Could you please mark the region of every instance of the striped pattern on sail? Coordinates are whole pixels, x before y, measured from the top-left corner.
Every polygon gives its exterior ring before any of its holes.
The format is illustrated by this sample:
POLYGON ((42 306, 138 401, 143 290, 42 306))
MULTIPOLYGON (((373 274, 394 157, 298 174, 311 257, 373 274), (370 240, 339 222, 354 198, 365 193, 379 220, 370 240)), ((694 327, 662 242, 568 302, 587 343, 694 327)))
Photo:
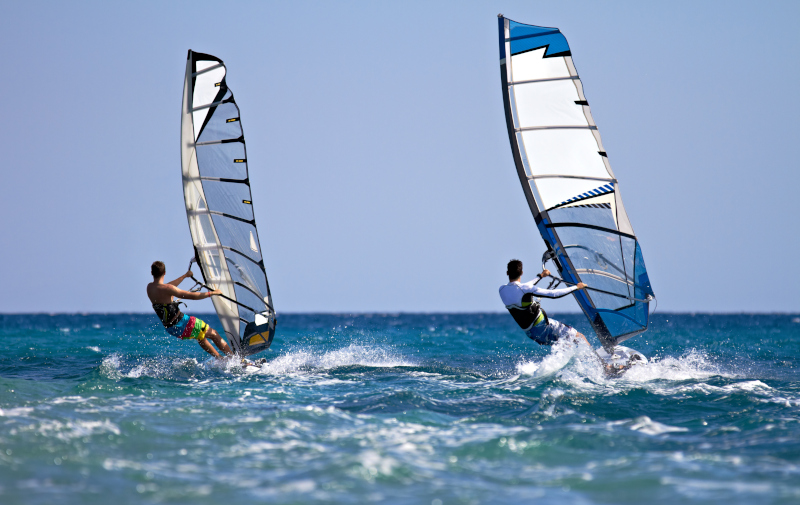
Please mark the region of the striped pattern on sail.
POLYGON ((226 335, 237 353, 248 355, 268 348, 274 335, 275 317, 254 216, 245 143, 238 106, 226 82, 226 68, 223 61, 211 55, 189 51, 184 86, 181 139, 182 169, 185 204, 196 257, 206 285, 222 291, 224 297, 214 296, 212 300, 226 335))
POLYGON ((603 195, 608 194, 614 191, 614 187, 613 183, 611 183, 569 199, 562 202, 548 210, 552 210, 555 208, 562 207, 571 203, 578 201, 587 199, 592 198, 603 195))
POLYGON ((614 175, 572 59, 572 54, 567 40, 558 29, 522 24, 499 16, 499 38, 502 87, 509 137, 519 177, 539 230, 549 249, 555 253, 555 262, 562 278, 570 283, 584 282, 592 289, 575 292, 575 297, 605 347, 609 348, 647 329, 648 321, 648 303, 653 295, 639 244, 622 203, 618 181, 614 175))

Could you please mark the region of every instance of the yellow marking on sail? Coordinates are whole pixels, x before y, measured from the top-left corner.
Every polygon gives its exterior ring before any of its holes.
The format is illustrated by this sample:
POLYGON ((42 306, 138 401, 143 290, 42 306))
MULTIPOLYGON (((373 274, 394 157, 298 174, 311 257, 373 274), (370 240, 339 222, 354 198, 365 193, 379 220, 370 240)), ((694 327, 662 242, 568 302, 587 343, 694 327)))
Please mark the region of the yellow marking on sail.
POLYGON ((267 340, 269 335, 267 331, 264 333, 256 334, 250 337, 248 344, 249 345, 256 345, 262 343, 266 344, 268 340, 267 340))

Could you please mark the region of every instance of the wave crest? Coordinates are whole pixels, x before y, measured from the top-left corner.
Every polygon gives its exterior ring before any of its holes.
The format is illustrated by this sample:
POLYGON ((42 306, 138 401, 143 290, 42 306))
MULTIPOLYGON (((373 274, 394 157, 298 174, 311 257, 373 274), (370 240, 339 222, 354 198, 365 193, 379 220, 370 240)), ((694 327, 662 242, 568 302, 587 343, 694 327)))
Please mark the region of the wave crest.
POLYGON ((282 375, 307 371, 322 370, 329 370, 341 367, 356 366, 387 368, 402 366, 416 366, 416 364, 384 347, 371 347, 352 344, 346 347, 320 353, 303 350, 289 352, 266 363, 255 373, 267 375, 282 375))

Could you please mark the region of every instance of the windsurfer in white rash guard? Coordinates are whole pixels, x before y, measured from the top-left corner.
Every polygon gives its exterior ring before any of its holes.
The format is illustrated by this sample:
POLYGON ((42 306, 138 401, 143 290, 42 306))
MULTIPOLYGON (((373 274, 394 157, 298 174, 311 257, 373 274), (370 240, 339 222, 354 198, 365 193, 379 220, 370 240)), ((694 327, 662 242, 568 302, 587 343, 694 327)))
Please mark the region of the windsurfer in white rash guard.
MULTIPOLYGON (((549 318, 539 304, 537 297, 557 298, 586 287, 585 283, 579 283, 575 286, 562 289, 546 289, 537 287, 533 281, 525 283, 520 282, 523 272, 521 260, 512 259, 507 266, 507 274, 510 282, 499 288, 500 297, 514 319, 525 332, 527 336, 541 345, 551 345, 561 338, 569 338, 576 342, 581 338, 589 345, 588 341, 585 336, 569 326, 549 318)), ((539 279, 551 275, 547 269, 538 275, 539 279)))

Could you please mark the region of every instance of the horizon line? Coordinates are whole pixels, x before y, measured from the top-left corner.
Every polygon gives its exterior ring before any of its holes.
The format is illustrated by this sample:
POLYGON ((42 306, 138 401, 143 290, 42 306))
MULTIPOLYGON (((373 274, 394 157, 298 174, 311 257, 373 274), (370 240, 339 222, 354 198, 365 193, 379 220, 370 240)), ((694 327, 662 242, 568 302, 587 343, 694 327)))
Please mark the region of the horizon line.
MULTIPOLYGON (((388 311, 335 311, 303 312, 287 311, 276 313, 280 315, 409 315, 491 315, 506 314, 505 311, 388 311)), ((800 316, 800 312, 772 311, 756 311, 752 312, 736 311, 658 311, 649 317, 666 314, 675 315, 773 315, 800 316)), ((45 315, 49 316, 68 315, 76 316, 99 315, 156 315, 151 311, 90 312, 86 311, 64 312, 0 312, 0 316, 16 316, 45 315)), ((582 315, 581 311, 553 311, 552 314, 582 315)), ((196 311, 197 314, 208 314, 217 315, 213 312, 196 311)))

